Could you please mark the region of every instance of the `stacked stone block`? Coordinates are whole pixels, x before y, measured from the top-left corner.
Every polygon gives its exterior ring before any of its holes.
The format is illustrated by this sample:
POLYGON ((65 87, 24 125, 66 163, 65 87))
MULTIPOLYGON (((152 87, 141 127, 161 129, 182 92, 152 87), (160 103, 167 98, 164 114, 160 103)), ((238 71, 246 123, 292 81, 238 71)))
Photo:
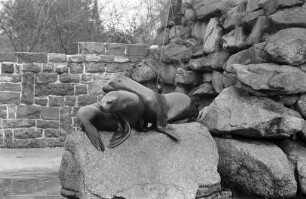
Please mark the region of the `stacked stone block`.
POLYGON ((158 46, 149 48, 153 59, 159 60, 158 50, 161 54, 160 72, 173 67, 177 70, 167 70, 175 77, 174 81, 168 81, 167 76, 160 73, 160 82, 174 86, 177 91, 184 92, 191 96, 198 106, 199 114, 198 121, 206 126, 214 136, 232 137, 225 139, 216 138, 219 150, 219 166, 218 170, 224 184, 236 191, 257 195, 266 198, 287 198, 294 197, 297 193, 306 195, 305 175, 305 155, 298 151, 305 151, 306 131, 306 34, 306 0, 195 0, 191 1, 173 0, 172 3, 181 4, 180 10, 177 14, 178 21, 169 17, 168 24, 163 23, 154 42, 158 46), (264 147, 268 144, 281 153, 269 155, 264 147), (256 165, 257 162, 269 169, 269 174, 265 176, 264 169, 256 165), (286 156, 275 144, 279 144, 280 139, 283 143, 280 148, 285 149, 286 156), (275 168, 276 178, 267 180, 275 168), (245 153, 252 160, 248 163, 245 153), (258 155, 257 160, 252 159, 258 155), (294 164, 292 168, 287 165, 294 164), (258 138, 260 142, 254 142, 258 138), (279 175, 283 178, 278 180, 279 175))
POLYGON ((86 43, 82 42, 80 54, 74 55, 70 55, 51 53, 0 53, 0 147, 10 148, 54 147, 63 145, 66 135, 78 126, 75 117, 78 107, 98 102, 102 98, 103 94, 102 86, 116 73, 122 72, 130 76, 134 67, 138 62, 134 57, 140 58, 146 54, 146 46, 140 45, 111 44, 107 45, 103 43, 86 43), (108 52, 103 48, 108 46, 108 52), (103 49, 101 52, 101 45, 103 49))

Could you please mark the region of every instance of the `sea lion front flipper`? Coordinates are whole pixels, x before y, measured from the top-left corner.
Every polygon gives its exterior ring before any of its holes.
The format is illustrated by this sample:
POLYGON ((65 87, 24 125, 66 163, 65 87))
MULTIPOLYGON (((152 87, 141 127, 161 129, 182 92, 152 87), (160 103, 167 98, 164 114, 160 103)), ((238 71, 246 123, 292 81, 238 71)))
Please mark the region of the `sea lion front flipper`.
POLYGON ((126 121, 124 121, 124 125, 117 131, 113 134, 113 136, 110 141, 109 148, 114 148, 118 146, 124 142, 130 135, 131 133, 131 129, 130 124, 126 121))
POLYGON ((90 123, 84 123, 83 126, 84 129, 86 134, 91 142, 98 150, 105 151, 105 147, 101 138, 100 137, 98 132, 96 128, 90 123))

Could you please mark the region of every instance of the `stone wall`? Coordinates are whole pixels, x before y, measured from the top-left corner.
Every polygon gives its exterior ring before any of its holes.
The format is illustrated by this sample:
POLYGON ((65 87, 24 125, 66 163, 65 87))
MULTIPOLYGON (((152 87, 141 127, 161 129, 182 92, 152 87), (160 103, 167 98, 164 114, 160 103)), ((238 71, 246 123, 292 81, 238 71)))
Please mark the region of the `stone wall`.
POLYGON ((65 138, 77 125, 74 117, 79 107, 85 105, 97 102, 103 95, 102 86, 114 73, 123 72, 130 76, 134 68, 140 61, 142 57, 146 55, 147 47, 143 45, 139 45, 112 43, 106 43, 83 42, 79 44, 79 54, 75 55, 70 55, 50 53, 0 53, 0 127, 0 147, 11 148, 49 147, 62 146, 65 138))
POLYGON ((294 198, 298 194, 306 195, 306 160, 305 156, 306 142, 306 0, 182 0, 181 9, 173 21, 170 17, 169 22, 159 29, 159 34, 154 41, 156 45, 161 45, 165 37, 165 44, 162 48, 162 68, 177 68, 171 72, 175 78, 173 82, 167 82, 167 78, 161 79, 166 84, 175 84, 177 90, 187 93, 197 102, 199 111, 198 121, 208 128, 210 133, 214 136, 218 147, 219 157, 218 171, 224 185, 235 191, 258 196, 264 198, 294 198))
MULTIPOLYGON (((161 75, 161 80, 166 84, 176 85, 176 90, 188 93, 200 105, 199 110, 207 105, 224 89, 233 85, 241 87, 254 95, 272 98, 297 111, 305 117, 305 105, 306 53, 306 4, 304 0, 292 0, 288 1, 278 0, 223 0, 219 1, 209 0, 205 1, 201 0, 182 0, 181 9, 177 13, 176 21, 169 18, 168 24, 159 28, 159 33, 153 44, 160 45, 165 41, 162 50, 162 68, 170 69, 176 68, 168 71, 175 80, 169 83, 168 76, 161 75)), ((172 2, 181 2, 176 0, 172 2)))

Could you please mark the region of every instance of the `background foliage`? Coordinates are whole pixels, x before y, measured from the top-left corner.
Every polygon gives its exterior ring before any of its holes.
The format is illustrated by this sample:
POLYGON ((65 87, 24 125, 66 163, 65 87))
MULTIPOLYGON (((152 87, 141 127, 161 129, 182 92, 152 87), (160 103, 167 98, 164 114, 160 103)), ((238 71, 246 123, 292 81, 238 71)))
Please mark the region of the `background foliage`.
POLYGON ((70 54, 77 53, 77 42, 82 41, 113 42, 128 43, 140 43, 149 44, 153 41, 157 28, 160 23, 160 11, 166 4, 168 0, 139 0, 134 8, 139 11, 132 14, 126 12, 124 8, 128 6, 129 1, 120 1, 120 6, 114 4, 115 1, 109 0, 1 0, 0 21, 0 45, 1 51, 32 52, 52 52, 70 54), (129 21, 122 20, 129 16, 129 21))

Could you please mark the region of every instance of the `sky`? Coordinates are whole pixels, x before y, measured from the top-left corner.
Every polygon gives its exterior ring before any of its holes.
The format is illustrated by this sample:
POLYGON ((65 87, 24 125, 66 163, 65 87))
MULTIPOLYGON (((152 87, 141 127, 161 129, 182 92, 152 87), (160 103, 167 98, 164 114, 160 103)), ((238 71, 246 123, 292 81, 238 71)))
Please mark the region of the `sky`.
MULTIPOLYGON (((106 24, 111 21, 112 18, 111 13, 114 13, 114 9, 118 11, 118 15, 121 16, 120 20, 122 28, 124 28, 129 24, 133 17, 135 17, 140 18, 144 11, 141 7, 141 1, 143 0, 110 0, 109 2, 101 14, 101 18, 106 24)), ((99 0, 99 3, 103 5, 108 0, 99 0)))

